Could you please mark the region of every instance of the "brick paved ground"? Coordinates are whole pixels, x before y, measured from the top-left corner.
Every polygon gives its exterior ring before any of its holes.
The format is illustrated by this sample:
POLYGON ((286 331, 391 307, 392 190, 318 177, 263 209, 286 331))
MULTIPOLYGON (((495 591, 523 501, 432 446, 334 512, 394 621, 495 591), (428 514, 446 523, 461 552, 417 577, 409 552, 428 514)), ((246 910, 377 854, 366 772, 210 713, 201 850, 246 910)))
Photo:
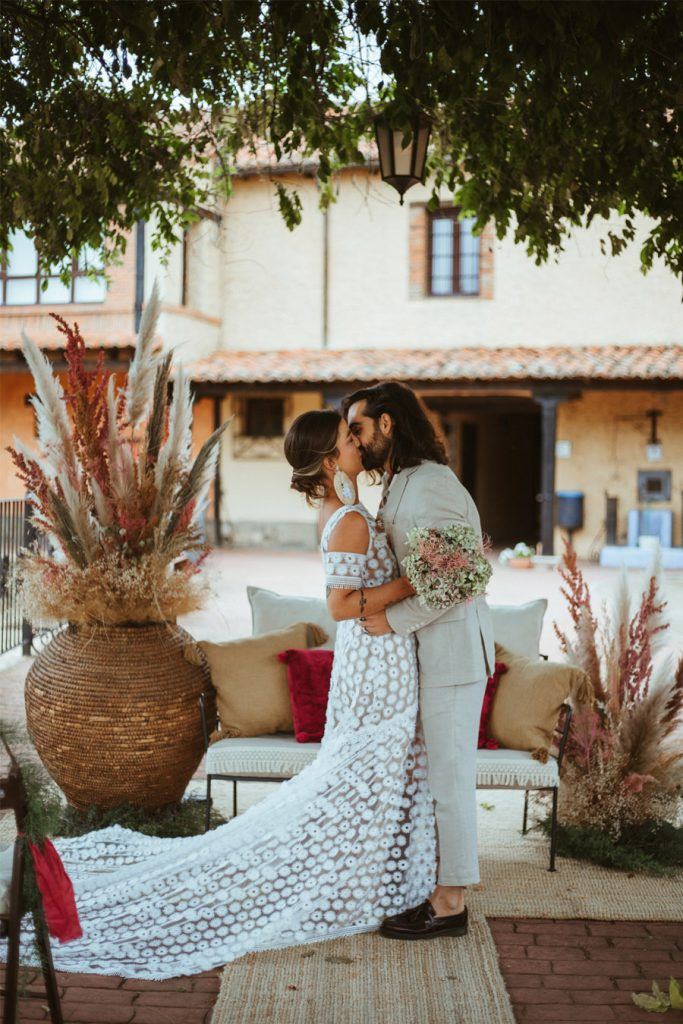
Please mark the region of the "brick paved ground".
MULTIPOLYGON (((212 1009, 216 1001, 220 982, 220 969, 194 976, 158 982, 141 981, 102 976, 59 973, 58 980, 65 1024, 76 1022, 80 1024, 209 1024, 212 1009)), ((19 1022, 50 1020, 41 973, 31 970, 26 973, 26 991, 34 994, 19 1000, 19 1022)), ((0 966, 0 984, 4 984, 4 966, 0 966)))
MULTIPOLYGON (((683 926, 674 923, 501 919, 490 919, 489 923, 500 957, 501 968, 512 1002, 518 1024, 544 1022, 548 1024, 630 1022, 649 1024, 661 1016, 641 1010, 633 1004, 630 993, 649 991, 653 980, 668 989, 669 977, 683 978, 683 926)), ((672 1024, 683 1021, 683 1011, 669 1011, 662 1019, 672 1024)))

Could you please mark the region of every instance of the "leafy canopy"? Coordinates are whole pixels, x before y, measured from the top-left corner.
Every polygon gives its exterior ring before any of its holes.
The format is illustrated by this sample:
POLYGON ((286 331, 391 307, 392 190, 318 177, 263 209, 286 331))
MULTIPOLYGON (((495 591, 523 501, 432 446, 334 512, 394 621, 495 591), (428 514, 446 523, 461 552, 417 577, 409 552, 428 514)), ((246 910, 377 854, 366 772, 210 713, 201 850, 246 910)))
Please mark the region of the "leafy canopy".
MULTIPOLYGON (((5 0, 0 7, 0 85, 5 113, 0 125, 2 192, 0 199, 0 249, 14 228, 34 232, 45 263, 59 264, 69 252, 105 242, 109 261, 124 251, 126 233, 139 218, 158 217, 154 244, 164 252, 202 207, 215 208, 232 193, 237 154, 265 139, 278 161, 316 156, 321 208, 333 201, 333 177, 339 166, 363 162, 362 141, 372 137, 372 114, 385 109, 396 127, 405 127, 413 103, 419 104, 435 122, 427 170, 433 176, 432 206, 442 183, 453 191, 455 202, 483 223, 493 217, 501 238, 509 227, 538 263, 560 249, 570 227, 616 213, 622 218, 605 225, 604 244, 616 254, 634 238, 634 214, 639 210, 653 219, 640 253, 644 271, 659 255, 676 274, 683 275, 683 174, 680 125, 683 6, 679 0, 630 3, 520 0, 485 2, 429 0, 125 0, 5 0)), ((273 182, 283 218, 291 229, 302 219, 298 193, 279 177, 273 182)))

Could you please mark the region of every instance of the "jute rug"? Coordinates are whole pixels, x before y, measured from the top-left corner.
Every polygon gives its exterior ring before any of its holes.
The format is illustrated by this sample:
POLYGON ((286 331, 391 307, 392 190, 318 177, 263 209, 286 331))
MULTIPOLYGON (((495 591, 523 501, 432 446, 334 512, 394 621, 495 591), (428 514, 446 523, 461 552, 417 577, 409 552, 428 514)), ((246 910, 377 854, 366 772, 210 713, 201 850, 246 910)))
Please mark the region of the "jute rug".
POLYGON ((219 1024, 363 1024, 514 1024, 515 1019, 498 964, 498 956, 489 928, 480 914, 470 916, 470 929, 467 937, 420 943, 407 943, 387 940, 374 933, 285 949, 247 955, 224 967, 220 991, 210 1022, 219 1024))
POLYGON ((638 920, 679 921, 683 916, 683 872, 674 877, 660 878, 602 868, 589 862, 557 857, 555 873, 548 873, 549 840, 537 830, 521 835, 523 793, 496 791, 479 791, 479 851, 481 883, 468 891, 469 907, 488 917, 576 918, 606 920, 638 920), (481 803, 491 808, 485 811, 481 803))

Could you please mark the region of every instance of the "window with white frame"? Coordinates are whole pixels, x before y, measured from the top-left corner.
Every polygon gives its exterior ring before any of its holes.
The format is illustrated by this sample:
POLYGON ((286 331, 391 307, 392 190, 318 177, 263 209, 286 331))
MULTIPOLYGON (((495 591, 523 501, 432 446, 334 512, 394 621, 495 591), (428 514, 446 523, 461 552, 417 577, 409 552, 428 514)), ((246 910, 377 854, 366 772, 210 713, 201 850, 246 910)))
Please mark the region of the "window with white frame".
POLYGON ((95 278, 88 276, 88 271, 102 271, 101 254, 89 247, 84 248, 72 262, 70 283, 66 285, 60 280, 58 269, 42 265, 34 241, 22 231, 15 231, 10 234, 11 250, 3 254, 0 263, 0 304, 5 306, 42 304, 47 305, 78 303, 102 303, 106 297, 107 285, 102 273, 95 278))

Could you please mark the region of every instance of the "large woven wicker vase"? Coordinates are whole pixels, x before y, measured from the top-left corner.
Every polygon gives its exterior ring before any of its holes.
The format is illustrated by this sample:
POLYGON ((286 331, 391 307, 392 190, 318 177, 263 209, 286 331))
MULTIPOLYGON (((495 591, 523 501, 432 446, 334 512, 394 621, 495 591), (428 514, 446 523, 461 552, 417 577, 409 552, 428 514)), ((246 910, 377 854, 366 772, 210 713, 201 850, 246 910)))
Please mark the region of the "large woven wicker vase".
POLYGON ((184 658, 183 649, 193 639, 181 628, 170 623, 83 628, 71 626, 57 635, 36 658, 26 678, 25 697, 28 729, 41 760, 70 803, 80 810, 91 804, 106 808, 126 803, 153 809, 180 800, 204 753, 198 695, 211 690, 210 674, 203 654, 194 665, 184 658))

